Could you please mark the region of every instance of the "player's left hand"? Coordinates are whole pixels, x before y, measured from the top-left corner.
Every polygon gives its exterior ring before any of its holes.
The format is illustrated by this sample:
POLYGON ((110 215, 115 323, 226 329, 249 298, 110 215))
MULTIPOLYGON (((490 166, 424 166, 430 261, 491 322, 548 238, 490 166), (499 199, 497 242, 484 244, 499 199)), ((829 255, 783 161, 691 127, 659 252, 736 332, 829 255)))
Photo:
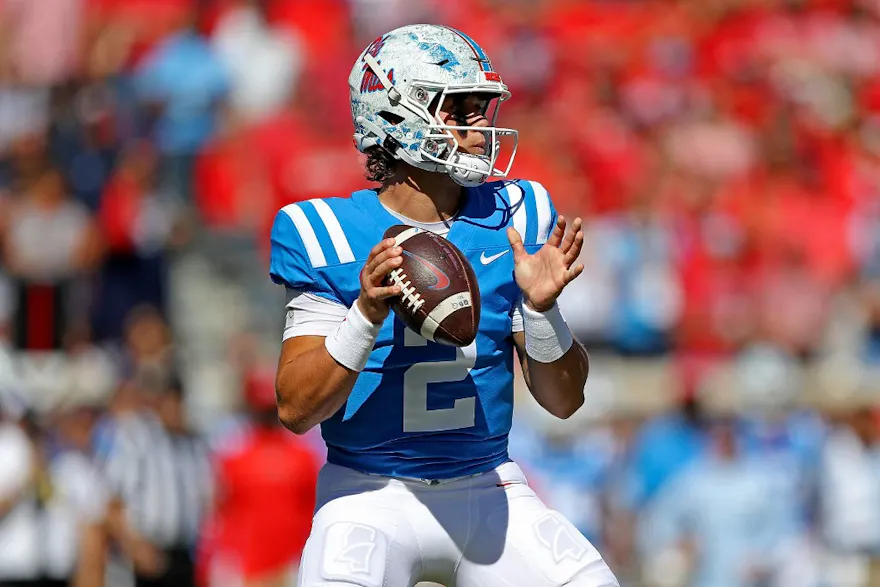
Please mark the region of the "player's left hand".
POLYGON ((526 252, 520 234, 512 227, 507 228, 507 236, 513 251, 515 267, 514 277, 523 294, 524 300, 535 311, 542 312, 550 310, 565 286, 581 274, 584 268, 583 264, 574 265, 582 249, 584 238, 582 230, 582 219, 578 217, 573 222, 570 230, 566 231, 566 221, 563 216, 559 216, 555 227, 548 240, 541 249, 531 255, 526 252))

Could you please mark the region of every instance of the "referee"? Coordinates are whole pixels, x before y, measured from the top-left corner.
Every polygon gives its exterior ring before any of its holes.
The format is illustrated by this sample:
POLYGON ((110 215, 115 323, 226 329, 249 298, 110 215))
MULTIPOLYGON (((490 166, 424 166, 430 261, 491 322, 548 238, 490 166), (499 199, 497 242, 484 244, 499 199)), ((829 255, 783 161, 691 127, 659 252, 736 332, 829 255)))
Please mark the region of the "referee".
POLYGON ((105 463, 107 479, 113 496, 108 513, 110 531, 124 553, 133 563, 137 587, 188 587, 196 585, 192 552, 205 513, 211 502, 211 475, 208 449, 201 439, 189 431, 186 422, 183 387, 178 380, 164 385, 140 383, 145 410, 124 416, 117 421, 113 444, 105 463))

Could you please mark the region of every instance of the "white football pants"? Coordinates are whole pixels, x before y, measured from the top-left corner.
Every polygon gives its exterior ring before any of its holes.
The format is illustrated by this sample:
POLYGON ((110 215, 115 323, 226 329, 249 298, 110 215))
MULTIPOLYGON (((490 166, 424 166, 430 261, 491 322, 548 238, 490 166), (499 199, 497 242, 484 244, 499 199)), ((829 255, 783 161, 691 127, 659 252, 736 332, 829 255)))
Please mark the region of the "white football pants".
POLYGON ((449 587, 618 587, 618 582, 596 549, 560 514, 546 507, 529 486, 520 468, 511 461, 487 473, 434 485, 414 480, 401 480, 365 474, 327 463, 319 475, 317 511, 300 566, 299 587, 411 587, 420 581, 434 581, 449 587))

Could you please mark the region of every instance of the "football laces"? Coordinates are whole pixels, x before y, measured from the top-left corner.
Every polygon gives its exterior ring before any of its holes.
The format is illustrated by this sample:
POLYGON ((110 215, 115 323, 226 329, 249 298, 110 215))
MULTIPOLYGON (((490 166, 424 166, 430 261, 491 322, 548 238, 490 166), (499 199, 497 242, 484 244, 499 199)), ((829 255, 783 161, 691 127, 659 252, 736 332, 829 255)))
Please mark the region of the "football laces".
POLYGON ((390 273, 390 277, 393 283, 401 287, 401 298, 408 307, 410 311, 417 311, 424 305, 425 301, 412 285, 407 275, 401 268, 397 268, 390 273))

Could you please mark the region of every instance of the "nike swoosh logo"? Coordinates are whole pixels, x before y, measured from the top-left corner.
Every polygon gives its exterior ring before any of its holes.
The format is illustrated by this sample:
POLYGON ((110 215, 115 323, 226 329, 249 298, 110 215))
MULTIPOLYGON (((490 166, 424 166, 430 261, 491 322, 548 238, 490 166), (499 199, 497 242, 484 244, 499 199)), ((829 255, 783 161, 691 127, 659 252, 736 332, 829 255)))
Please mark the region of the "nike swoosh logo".
POLYGON ((429 287, 430 290, 443 290, 449 287, 450 283, 451 283, 449 277, 438 267, 436 265, 425 259, 408 251, 403 251, 403 254, 414 259, 427 269, 434 275, 436 280, 435 284, 429 287))
POLYGON ((487 265, 508 253, 510 249, 507 249, 497 254, 490 256, 486 256, 485 251, 481 255, 480 260, 483 265, 487 265))

